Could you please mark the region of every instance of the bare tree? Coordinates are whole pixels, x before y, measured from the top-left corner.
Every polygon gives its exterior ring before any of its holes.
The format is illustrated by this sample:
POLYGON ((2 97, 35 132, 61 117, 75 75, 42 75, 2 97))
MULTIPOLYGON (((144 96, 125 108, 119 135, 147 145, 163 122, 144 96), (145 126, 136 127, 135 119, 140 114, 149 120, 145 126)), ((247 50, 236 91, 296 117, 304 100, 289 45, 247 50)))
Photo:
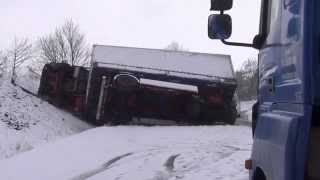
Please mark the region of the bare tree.
POLYGON ((86 50, 84 55, 82 59, 78 64, 78 65, 82 66, 89 67, 90 65, 91 52, 92 52, 91 48, 87 48, 87 50, 86 50))
POLYGON ((236 76, 238 84, 238 90, 239 98, 242 100, 249 100, 256 99, 257 94, 258 78, 258 74, 257 67, 258 69, 258 64, 256 59, 249 59, 244 62, 243 63, 241 69, 236 72, 236 76))
POLYGON ((27 39, 19 39, 15 38, 11 49, 9 49, 8 54, 9 60, 11 60, 12 66, 12 72, 11 83, 15 84, 16 76, 16 71, 22 64, 31 59, 32 55, 32 44, 28 42, 30 41, 27 39))
POLYGON ((175 41, 171 42, 165 49, 167 50, 176 51, 188 51, 188 49, 185 49, 182 45, 175 41))
POLYGON ((60 62, 66 61, 68 56, 68 44, 66 42, 64 35, 63 30, 59 29, 56 29, 54 38, 55 42, 55 43, 57 50, 58 59, 60 59, 60 62))
POLYGON ((61 62, 61 60, 59 57, 59 50, 58 45, 56 39, 52 35, 48 35, 48 36, 40 38, 39 43, 40 49, 41 47, 41 55, 43 59, 47 62, 61 62))
POLYGON ((72 20, 68 20, 63 26, 57 28, 53 34, 40 38, 39 42, 41 50, 41 53, 44 59, 48 62, 66 62, 73 66, 76 65, 84 65, 88 64, 89 58, 88 53, 90 54, 88 46, 85 40, 85 36, 80 31, 79 26, 75 24, 72 20))
POLYGON ((0 76, 1 78, 6 71, 7 62, 8 60, 6 55, 4 51, 0 51, 0 76))
POLYGON ((257 60, 253 58, 250 58, 244 62, 243 63, 241 68, 247 77, 250 78, 254 76, 256 74, 258 66, 258 62, 257 60))

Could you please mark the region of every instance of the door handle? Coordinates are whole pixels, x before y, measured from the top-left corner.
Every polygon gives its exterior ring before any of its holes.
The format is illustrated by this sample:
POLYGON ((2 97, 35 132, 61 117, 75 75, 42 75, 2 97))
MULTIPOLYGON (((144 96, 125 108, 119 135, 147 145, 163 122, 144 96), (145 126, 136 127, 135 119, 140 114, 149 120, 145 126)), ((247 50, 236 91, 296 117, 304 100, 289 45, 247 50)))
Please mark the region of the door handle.
POLYGON ((274 80, 275 82, 274 77, 271 77, 267 79, 267 85, 269 93, 274 94, 275 92, 275 84, 274 80))

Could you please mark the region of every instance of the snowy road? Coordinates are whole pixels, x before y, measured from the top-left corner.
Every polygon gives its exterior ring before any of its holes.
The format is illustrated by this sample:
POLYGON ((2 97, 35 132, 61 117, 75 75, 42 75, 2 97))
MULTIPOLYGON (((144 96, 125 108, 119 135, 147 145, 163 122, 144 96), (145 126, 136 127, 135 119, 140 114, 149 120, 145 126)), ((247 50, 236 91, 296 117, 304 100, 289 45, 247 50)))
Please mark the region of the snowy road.
POLYGON ((80 180, 84 179, 95 180, 175 180, 181 179, 186 180, 193 180, 197 179, 206 180, 244 180, 249 178, 247 172, 244 168, 244 160, 250 156, 251 142, 252 144, 250 127, 240 126, 218 126, 204 127, 198 126, 196 127, 103 127, 90 130, 84 132, 32 150, 15 156, 7 160, 0 161, 0 179, 9 180, 31 179, 36 180, 50 179, 55 180, 80 180))

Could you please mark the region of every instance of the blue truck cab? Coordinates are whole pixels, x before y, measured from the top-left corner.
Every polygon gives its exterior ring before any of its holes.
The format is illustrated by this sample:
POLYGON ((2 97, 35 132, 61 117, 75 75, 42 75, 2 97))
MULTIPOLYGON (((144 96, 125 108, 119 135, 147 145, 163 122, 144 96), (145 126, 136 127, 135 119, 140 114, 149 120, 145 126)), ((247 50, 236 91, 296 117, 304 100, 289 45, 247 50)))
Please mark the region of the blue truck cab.
POLYGON ((232 23, 231 17, 225 12, 232 8, 232 0, 211 0, 211 10, 219 12, 209 16, 208 29, 208 34, 211 39, 219 39, 225 44, 238 46, 251 47, 259 50, 259 64, 258 68, 259 74, 258 99, 253 109, 253 142, 251 158, 246 161, 246 168, 250 171, 249 179, 254 180, 320 180, 320 174, 320 53, 320 0, 261 0, 261 8, 259 34, 254 37, 252 43, 230 42, 226 41, 231 35, 232 23))

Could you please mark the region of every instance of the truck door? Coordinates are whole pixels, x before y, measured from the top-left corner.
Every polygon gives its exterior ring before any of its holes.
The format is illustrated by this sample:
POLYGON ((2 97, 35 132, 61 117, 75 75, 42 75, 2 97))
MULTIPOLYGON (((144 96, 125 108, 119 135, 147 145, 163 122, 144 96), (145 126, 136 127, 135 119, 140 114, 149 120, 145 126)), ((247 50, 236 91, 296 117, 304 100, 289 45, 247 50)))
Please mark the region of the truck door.
POLYGON ((253 170, 250 174, 251 179, 257 180, 256 176, 274 180, 303 180, 308 141, 309 129, 311 118, 311 108, 305 105, 307 102, 305 89, 307 89, 306 80, 307 76, 304 75, 303 64, 305 60, 303 48, 304 43, 303 22, 303 14, 302 5, 300 0, 267 0, 270 1, 262 6, 262 22, 267 23, 267 38, 259 54, 259 86, 258 101, 259 103, 257 125, 255 131, 252 154, 253 170), (263 176, 259 175, 263 172, 263 176), (263 15, 267 12, 266 16, 263 15))

